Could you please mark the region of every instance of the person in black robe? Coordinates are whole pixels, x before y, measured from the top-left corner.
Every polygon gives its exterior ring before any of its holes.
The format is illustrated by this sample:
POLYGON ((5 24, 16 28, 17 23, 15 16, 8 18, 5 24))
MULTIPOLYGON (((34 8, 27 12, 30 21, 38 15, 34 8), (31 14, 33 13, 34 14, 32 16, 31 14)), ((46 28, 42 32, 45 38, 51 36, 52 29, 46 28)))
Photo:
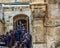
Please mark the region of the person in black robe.
POLYGON ((8 32, 7 32, 5 36, 6 44, 6 46, 9 46, 9 44, 11 37, 8 32))
POLYGON ((30 33, 23 30, 22 32, 21 39, 22 48, 31 48, 32 44, 32 37, 30 33))
POLYGON ((16 41, 20 41, 21 29, 19 25, 18 25, 16 29, 15 36, 16 41))

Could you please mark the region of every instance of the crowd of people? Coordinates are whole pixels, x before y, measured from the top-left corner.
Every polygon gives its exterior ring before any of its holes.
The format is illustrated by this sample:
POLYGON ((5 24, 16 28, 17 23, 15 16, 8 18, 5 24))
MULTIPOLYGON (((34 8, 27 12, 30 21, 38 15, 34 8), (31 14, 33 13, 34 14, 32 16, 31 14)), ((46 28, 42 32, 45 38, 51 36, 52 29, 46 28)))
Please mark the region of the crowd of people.
POLYGON ((11 47, 15 46, 15 48, 31 48, 32 44, 32 37, 30 33, 31 32, 27 32, 25 27, 24 26, 20 29, 21 28, 17 27, 16 30, 11 30, 4 35, 0 35, 0 46, 7 46, 9 48, 13 48, 11 47), (1 44, 1 42, 4 42, 4 44, 1 44))

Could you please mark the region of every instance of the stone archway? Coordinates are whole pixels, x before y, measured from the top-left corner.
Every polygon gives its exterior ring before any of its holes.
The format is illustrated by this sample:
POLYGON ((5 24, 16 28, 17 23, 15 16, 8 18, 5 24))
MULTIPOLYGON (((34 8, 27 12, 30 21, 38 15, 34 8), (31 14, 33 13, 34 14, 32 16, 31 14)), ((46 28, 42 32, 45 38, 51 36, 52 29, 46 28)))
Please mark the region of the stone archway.
POLYGON ((13 29, 16 29, 17 25, 17 24, 20 25, 21 28, 22 24, 24 24, 26 28, 27 31, 29 31, 29 17, 27 15, 23 14, 18 14, 17 16, 16 14, 13 18, 13 29))

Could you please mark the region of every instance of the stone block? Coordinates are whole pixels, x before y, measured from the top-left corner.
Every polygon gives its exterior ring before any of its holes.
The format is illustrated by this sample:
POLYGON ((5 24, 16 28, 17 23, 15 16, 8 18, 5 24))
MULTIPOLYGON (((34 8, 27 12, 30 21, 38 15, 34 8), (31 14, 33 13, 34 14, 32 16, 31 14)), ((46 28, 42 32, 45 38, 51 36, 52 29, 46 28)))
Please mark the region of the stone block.
POLYGON ((46 44, 33 44, 33 48, 46 48, 46 44))
POLYGON ((58 4, 49 4, 48 7, 48 16, 52 17, 50 18, 55 18, 55 16, 59 16, 60 14, 58 6, 58 4))
POLYGON ((56 26, 60 26, 60 20, 55 20, 55 22, 56 26))
POLYGON ((45 21, 44 25, 47 26, 55 26, 56 25, 55 20, 54 18, 49 18, 48 20, 48 17, 45 21))

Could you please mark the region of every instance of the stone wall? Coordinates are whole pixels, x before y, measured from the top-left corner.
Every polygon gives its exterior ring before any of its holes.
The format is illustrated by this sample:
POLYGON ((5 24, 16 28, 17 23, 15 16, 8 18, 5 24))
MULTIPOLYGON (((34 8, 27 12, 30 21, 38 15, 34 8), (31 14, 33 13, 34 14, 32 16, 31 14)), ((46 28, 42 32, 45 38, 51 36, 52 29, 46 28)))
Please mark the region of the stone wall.
POLYGON ((0 0, 0 3, 7 3, 14 2, 14 0, 0 0))
POLYGON ((60 34, 59 33, 60 31, 59 30, 60 26, 59 28, 60 24, 60 14, 58 6, 58 4, 48 4, 48 17, 46 22, 47 28, 46 27, 47 33, 47 48, 55 48, 56 45, 54 44, 58 42, 60 38, 59 37, 60 34), (59 35, 58 36, 58 34, 59 34, 59 35))
POLYGON ((28 2, 30 0, 0 0, 0 3, 7 3, 18 2, 28 2))
POLYGON ((0 35, 4 34, 4 25, 0 20, 0 35))
MULTIPOLYGON (((24 8, 24 9, 22 9, 22 11, 21 11, 19 9, 14 11, 14 10, 11 11, 9 10, 8 11, 4 11, 4 18, 5 18, 5 27, 6 27, 5 32, 9 31, 10 30, 13 29, 13 17, 19 14, 24 14, 24 15, 27 15, 29 17, 29 24, 30 24, 29 26, 31 26, 31 12, 28 6, 23 6, 23 7, 21 6, 22 8, 24 8), (27 7, 27 8, 24 8, 24 7, 27 7), (25 9, 25 10, 24 10, 25 9)), ((18 8, 17 6, 16 8, 18 8)), ((12 8, 10 8, 11 10, 12 8)), ((3 7, 3 8, 5 8, 3 7)), ((15 7, 13 9, 15 8, 15 7)), ((19 6, 20 7, 20 6, 19 6)), ((6 7, 7 8, 7 7, 6 7)))
POLYGON ((44 0, 32 0, 29 2, 37 4, 38 3, 44 3, 44 0))

